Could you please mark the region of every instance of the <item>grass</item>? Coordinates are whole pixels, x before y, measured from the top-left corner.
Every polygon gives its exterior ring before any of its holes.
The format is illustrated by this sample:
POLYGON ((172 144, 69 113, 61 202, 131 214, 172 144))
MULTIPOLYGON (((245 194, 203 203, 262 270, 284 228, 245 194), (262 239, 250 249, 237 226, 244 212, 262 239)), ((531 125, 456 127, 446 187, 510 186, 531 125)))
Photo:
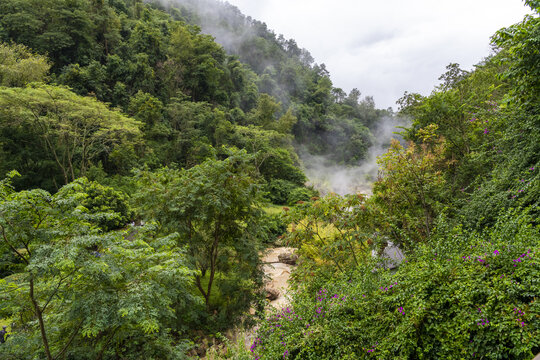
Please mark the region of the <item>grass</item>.
POLYGON ((269 215, 274 215, 282 213, 283 209, 284 206, 280 205, 277 205, 271 204, 263 208, 263 210, 269 215))

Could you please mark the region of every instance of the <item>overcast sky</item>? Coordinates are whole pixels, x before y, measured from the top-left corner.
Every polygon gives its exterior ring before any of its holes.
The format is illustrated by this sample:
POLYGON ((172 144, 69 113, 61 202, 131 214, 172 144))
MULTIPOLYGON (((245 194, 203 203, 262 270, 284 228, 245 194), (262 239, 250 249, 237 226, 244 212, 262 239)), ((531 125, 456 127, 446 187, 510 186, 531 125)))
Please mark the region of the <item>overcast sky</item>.
POLYGON ((276 33, 296 40, 299 46, 309 50, 317 62, 326 64, 335 86, 343 88, 347 92, 356 87, 365 95, 373 95, 378 108, 392 107, 396 109, 395 101, 406 91, 428 95, 449 63, 456 62, 468 70, 490 53, 490 38, 498 29, 520 21, 530 10, 519 0, 384 0, 228 0, 245 14, 264 22, 276 33))

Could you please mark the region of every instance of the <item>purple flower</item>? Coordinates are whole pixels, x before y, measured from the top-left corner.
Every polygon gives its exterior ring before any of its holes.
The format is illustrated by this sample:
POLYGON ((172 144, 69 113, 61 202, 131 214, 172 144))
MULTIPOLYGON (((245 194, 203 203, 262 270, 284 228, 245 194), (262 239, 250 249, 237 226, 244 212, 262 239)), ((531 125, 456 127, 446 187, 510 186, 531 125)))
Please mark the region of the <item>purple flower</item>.
POLYGON ((488 132, 490 131, 486 128, 485 128, 483 133, 486 134, 490 133, 488 132))
POLYGON ((500 254, 498 250, 494 250, 494 255, 499 255, 500 254))

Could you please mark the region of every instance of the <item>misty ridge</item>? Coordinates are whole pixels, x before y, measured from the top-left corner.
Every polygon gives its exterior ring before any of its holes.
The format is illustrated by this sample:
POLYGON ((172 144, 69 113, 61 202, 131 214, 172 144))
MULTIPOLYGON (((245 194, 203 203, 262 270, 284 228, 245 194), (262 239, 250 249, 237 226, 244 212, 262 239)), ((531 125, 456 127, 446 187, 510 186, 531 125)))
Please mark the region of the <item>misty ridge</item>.
POLYGON ((282 103, 285 107, 289 106, 291 98, 306 90, 302 84, 298 84, 294 78, 297 73, 296 66, 320 68, 322 73, 326 72, 325 66, 314 64, 314 59, 306 49, 299 47, 294 39, 285 39, 283 35, 277 35, 264 23, 245 15, 235 6, 225 1, 217 0, 146 0, 145 2, 158 6, 180 19, 184 19, 190 24, 195 24, 201 28, 202 33, 211 35, 228 53, 235 56, 260 77, 259 90, 272 96, 282 103))
POLYGON ((261 93, 269 94, 280 102, 283 113, 289 109, 293 109, 295 114, 302 112, 302 104, 312 100, 303 98, 309 85, 298 80, 303 78, 300 68, 313 69, 319 78, 318 83, 331 88, 331 97, 333 102, 343 108, 337 112, 324 115, 307 113, 304 120, 298 115, 298 121, 304 124, 296 130, 294 144, 305 172, 309 180, 308 183, 323 194, 332 192, 343 195, 355 192, 371 193, 371 185, 377 178, 378 169, 377 157, 387 151, 391 138, 402 140, 398 134, 399 128, 407 125, 409 121, 395 116, 391 110, 378 110, 372 97, 368 96, 362 98, 360 91, 354 89, 348 94, 338 88, 333 88, 329 74, 324 65, 315 64, 313 58, 307 50, 299 47, 294 39, 286 40, 282 34, 278 36, 263 23, 243 14, 238 8, 225 1, 215 0, 148 0, 147 2, 160 6, 170 13, 176 13, 189 23, 198 25, 203 33, 211 35, 228 53, 238 57, 240 61, 248 65, 259 77, 257 85, 261 93), (329 81, 327 86, 324 82, 325 77, 329 81), (360 139, 354 144, 352 138, 360 139), (364 154, 360 159, 358 154, 364 154))
POLYGON ((269 49, 263 54, 249 54, 251 45, 260 38, 271 41, 275 41, 289 55, 294 55, 306 66, 313 64, 314 60, 307 49, 300 49, 294 39, 285 39, 283 35, 277 35, 264 23, 245 15, 235 6, 225 1, 217 0, 146 0, 146 2, 159 5, 169 12, 174 8, 178 9, 187 21, 199 25, 203 33, 212 35, 219 44, 229 53, 239 56, 241 61, 249 64, 256 73, 261 74, 265 70, 277 64, 280 59, 272 59, 271 52, 277 49, 269 49), (265 55, 264 62, 254 62, 255 56, 249 55, 265 55))
POLYGON ((391 140, 394 139, 404 143, 403 137, 399 134, 403 127, 410 126, 410 120, 406 118, 397 116, 386 116, 378 122, 372 132, 373 138, 366 157, 355 165, 341 165, 337 164, 327 155, 312 155, 304 149, 300 149, 299 154, 301 160, 306 174, 309 179, 308 185, 312 186, 316 189, 323 195, 330 193, 335 193, 341 195, 345 195, 355 193, 360 193, 371 195, 371 186, 373 182, 377 180, 379 168, 377 162, 377 158, 388 150, 391 140))

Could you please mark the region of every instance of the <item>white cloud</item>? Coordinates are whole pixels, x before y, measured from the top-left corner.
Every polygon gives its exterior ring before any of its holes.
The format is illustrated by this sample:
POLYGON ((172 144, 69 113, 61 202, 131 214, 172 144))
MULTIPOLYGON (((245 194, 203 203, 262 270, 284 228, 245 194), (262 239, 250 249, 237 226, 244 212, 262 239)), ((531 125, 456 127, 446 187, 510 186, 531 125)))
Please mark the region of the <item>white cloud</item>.
POLYGON ((348 91, 354 87, 359 88, 364 95, 373 95, 379 107, 395 106, 395 101, 406 91, 428 94, 438 82, 438 78, 444 71, 447 64, 456 62, 469 69, 490 53, 489 38, 500 28, 520 21, 529 10, 518 0, 461 0, 447 1, 425 0, 386 0, 382 1, 368 0, 263 0, 228 0, 245 14, 264 22, 278 34, 283 34, 287 38, 294 38, 300 46, 309 50, 318 63, 325 63, 331 74, 334 85, 348 91))

